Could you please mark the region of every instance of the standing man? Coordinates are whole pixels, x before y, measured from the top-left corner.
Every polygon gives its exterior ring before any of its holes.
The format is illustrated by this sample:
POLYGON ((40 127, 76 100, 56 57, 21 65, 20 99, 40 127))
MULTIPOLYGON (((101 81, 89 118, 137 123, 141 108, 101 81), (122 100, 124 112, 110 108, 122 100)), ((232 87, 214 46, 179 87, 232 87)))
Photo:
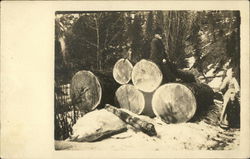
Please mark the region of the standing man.
POLYGON ((151 50, 149 59, 151 60, 158 65, 163 74, 163 79, 167 81, 164 82, 172 82, 176 80, 176 78, 174 74, 176 72, 176 68, 173 63, 170 62, 168 57, 167 56, 166 52, 165 54, 165 49, 164 45, 162 41, 162 29, 158 27, 155 29, 155 33, 154 37, 151 42, 151 50))
POLYGON ((223 98, 223 105, 221 114, 220 119, 220 127, 225 128, 233 127, 236 126, 238 127, 240 123, 240 104, 238 100, 240 89, 239 85, 235 77, 235 73, 233 69, 232 68, 227 71, 227 76, 223 81, 222 86, 221 84, 220 90, 223 92, 225 92, 223 98))

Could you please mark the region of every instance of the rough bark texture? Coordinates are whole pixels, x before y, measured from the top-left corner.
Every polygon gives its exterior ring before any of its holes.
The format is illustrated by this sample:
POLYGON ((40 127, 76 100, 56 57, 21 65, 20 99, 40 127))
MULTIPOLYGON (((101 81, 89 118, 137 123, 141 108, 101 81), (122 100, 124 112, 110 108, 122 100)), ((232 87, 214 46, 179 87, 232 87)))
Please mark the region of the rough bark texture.
POLYGON ((152 103, 153 110, 155 114, 166 122, 169 123, 179 123, 189 121, 190 119, 195 120, 201 115, 202 115, 207 111, 209 106, 212 104, 213 100, 213 92, 211 88, 207 86, 202 84, 192 83, 182 83, 184 84, 178 83, 172 83, 170 84, 165 84, 161 86, 161 87, 157 89, 153 96, 152 103))
POLYGON ((113 71, 113 77, 117 83, 118 82, 120 84, 127 84, 131 79, 131 77, 133 66, 130 62, 129 60, 125 59, 121 59, 119 60, 118 60, 114 66, 113 71))
POLYGON ((181 70, 178 69, 176 72, 176 77, 180 79, 182 80, 180 81, 187 82, 196 82, 195 76, 189 71, 185 71, 181 70))
POLYGON ((196 99, 197 104, 197 108, 194 117, 190 120, 192 121, 199 120, 199 118, 206 116, 210 108, 210 106, 214 104, 213 98, 214 100, 214 95, 215 95, 213 90, 212 89, 212 88, 205 84, 199 83, 184 83, 184 85, 188 87, 192 92, 194 95, 196 99))
POLYGON ((115 93, 118 88, 120 85, 117 83, 115 81, 112 76, 112 73, 107 74, 107 73, 105 74, 101 72, 97 71, 92 72, 95 74, 99 81, 101 85, 102 91, 103 92, 102 95, 100 106, 97 108, 104 108, 105 104, 109 103, 110 104, 114 104, 114 99, 115 93))
POLYGON ((148 60, 144 60, 144 59, 135 64, 132 73, 132 81, 136 88, 145 92, 152 92, 161 84, 163 76, 161 71, 158 66, 154 63, 148 60))
POLYGON ((129 124, 135 128, 145 133, 150 136, 156 136, 157 134, 157 133, 153 124, 143 120, 133 115, 132 114, 132 113, 125 112, 125 111, 114 107, 114 106, 107 104, 105 108, 107 111, 111 112, 117 116, 126 123, 129 124))

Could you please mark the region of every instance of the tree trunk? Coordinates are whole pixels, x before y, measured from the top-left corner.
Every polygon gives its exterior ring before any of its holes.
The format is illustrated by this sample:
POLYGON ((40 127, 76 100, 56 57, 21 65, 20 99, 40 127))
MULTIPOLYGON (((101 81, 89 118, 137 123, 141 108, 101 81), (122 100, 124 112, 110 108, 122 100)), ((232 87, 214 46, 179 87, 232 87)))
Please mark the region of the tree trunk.
POLYGON ((188 83, 183 84, 179 83, 173 83, 169 84, 165 84, 158 88, 154 94, 153 97, 152 102, 153 112, 159 117, 168 123, 177 123, 186 122, 193 118, 193 119, 197 119, 198 116, 202 115, 207 111, 209 106, 212 104, 213 100, 213 94, 214 96, 212 89, 206 85, 194 83, 188 83))
POLYGON ((125 111, 114 107, 114 106, 107 104, 105 108, 107 111, 111 112, 117 116, 126 123, 129 124, 135 128, 145 133, 150 136, 156 136, 157 134, 156 130, 155 129, 153 124, 141 119, 137 117, 131 113, 129 113, 125 111))
POLYGON ((112 76, 112 73, 104 73, 100 71, 94 71, 93 73, 95 74, 99 81, 101 85, 102 91, 102 96, 100 106, 97 108, 102 108, 106 105, 104 104, 114 104, 114 99, 115 93, 118 88, 120 85, 117 83, 115 81, 112 76))
POLYGON ((116 82, 118 82, 120 84, 127 84, 131 79, 131 77, 133 66, 130 62, 129 60, 125 59, 121 59, 119 60, 118 60, 114 66, 113 71, 113 76, 116 82))
POLYGON ((135 88, 135 86, 128 84, 124 85, 122 85, 122 86, 118 88, 115 94, 115 99, 118 105, 122 108, 129 110, 134 113, 139 114, 143 114, 148 116, 153 117, 155 116, 152 110, 151 103, 153 93, 150 92, 150 93, 143 92, 135 88))
POLYGON ((93 110, 99 106, 102 106, 107 103, 113 103, 113 98, 115 91, 116 88, 118 87, 116 83, 112 80, 112 76, 110 77, 106 76, 101 73, 97 72, 91 73, 93 72, 83 70, 76 73, 73 77, 71 83, 71 94, 72 102, 78 107, 80 111, 84 114, 93 110), (79 103, 75 102, 79 101, 79 97, 81 102, 79 103))
POLYGON ((102 70, 102 65, 101 61, 102 61, 100 53, 101 53, 100 50, 100 37, 99 33, 100 35, 99 30, 99 21, 98 23, 99 18, 97 16, 99 15, 96 15, 95 18, 96 33, 96 40, 97 54, 97 69, 102 70))
POLYGON ((142 59, 144 60, 139 61, 134 67, 132 71, 132 81, 136 88, 137 88, 142 91, 147 92, 152 92, 161 84, 163 77, 162 73, 158 66, 154 63, 148 60, 142 59))

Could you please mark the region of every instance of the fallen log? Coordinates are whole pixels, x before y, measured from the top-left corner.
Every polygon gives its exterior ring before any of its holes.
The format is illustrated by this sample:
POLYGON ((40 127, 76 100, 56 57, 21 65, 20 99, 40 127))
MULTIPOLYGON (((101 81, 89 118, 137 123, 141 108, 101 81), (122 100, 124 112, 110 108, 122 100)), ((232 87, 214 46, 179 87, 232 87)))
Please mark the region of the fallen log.
POLYGON ((113 77, 117 83, 118 82, 120 84, 127 84, 131 79, 131 77, 133 66, 128 59, 121 59, 117 61, 114 66, 113 71, 113 77))
POLYGON ((159 117, 163 120, 168 123, 177 123, 186 122, 192 119, 196 119, 207 111, 209 106, 213 103, 213 92, 211 88, 207 86, 202 84, 192 83, 168 83, 170 84, 165 84, 158 88, 155 92, 152 99, 152 108, 155 115, 159 117))
POLYGON ((111 77, 106 76, 99 72, 95 72, 94 75, 92 72, 83 70, 78 72, 73 76, 71 83, 71 92, 70 90, 71 95, 72 103, 76 103, 75 104, 83 114, 87 113, 95 109, 100 106, 104 106, 104 103, 113 103, 114 99, 113 98, 115 91, 118 86, 114 80, 113 81, 111 77), (75 101, 77 100, 79 101, 78 97, 79 99, 80 97, 80 103, 75 101))
POLYGON ((123 121, 128 124, 141 131, 150 136, 156 136, 157 134, 157 133, 153 124, 143 120, 133 115, 132 114, 124 111, 125 110, 119 109, 109 104, 106 104, 105 109, 110 112, 111 112, 117 116, 123 121))
POLYGON ((152 96, 153 93, 150 92, 150 93, 143 92, 139 90, 134 86, 130 84, 125 84, 127 85, 123 85, 118 88, 115 94, 115 98, 116 104, 122 108, 129 110, 134 113, 137 114, 143 114, 148 116, 153 117, 155 116, 152 110, 151 104, 152 96))
POLYGON ((162 81, 163 77, 162 73, 158 66, 154 63, 148 60, 142 59, 142 60, 136 63, 132 71, 132 81, 136 88, 137 88, 142 91, 147 92, 152 92, 157 88, 158 88, 162 81))

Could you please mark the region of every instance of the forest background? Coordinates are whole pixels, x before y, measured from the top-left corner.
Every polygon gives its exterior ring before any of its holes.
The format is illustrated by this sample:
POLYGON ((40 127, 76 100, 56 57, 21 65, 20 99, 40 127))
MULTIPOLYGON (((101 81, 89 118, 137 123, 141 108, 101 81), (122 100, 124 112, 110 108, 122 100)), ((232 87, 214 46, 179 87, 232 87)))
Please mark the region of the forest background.
POLYGON ((133 64, 144 58, 147 59, 150 53, 150 43, 154 35, 154 29, 160 26, 163 30, 163 41, 167 55, 170 59, 179 69, 190 70, 198 78, 202 78, 207 84, 216 77, 217 73, 230 67, 234 69, 236 73, 236 78, 240 84, 240 11, 120 11, 86 12, 57 11, 55 15, 55 82, 58 84, 68 84, 75 73, 80 70, 102 71, 106 74, 110 74, 116 61, 121 58, 129 58, 133 64))

